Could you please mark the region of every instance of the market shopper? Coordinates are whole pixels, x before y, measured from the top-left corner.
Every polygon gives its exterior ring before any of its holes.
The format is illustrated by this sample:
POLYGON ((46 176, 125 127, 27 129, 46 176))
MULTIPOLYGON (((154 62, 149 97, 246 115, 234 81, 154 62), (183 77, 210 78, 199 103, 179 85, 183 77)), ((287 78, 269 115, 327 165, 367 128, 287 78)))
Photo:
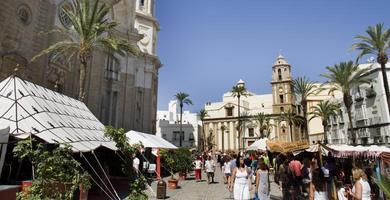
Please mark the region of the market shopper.
POLYGON ((215 167, 215 163, 214 159, 211 158, 211 156, 208 156, 208 159, 205 164, 205 170, 207 174, 207 183, 210 184, 210 180, 211 178, 211 183, 214 183, 214 177, 215 167))
POLYGON ((259 163, 259 168, 256 173, 256 181, 255 192, 257 192, 257 195, 258 199, 263 200, 269 200, 270 198, 270 185, 269 172, 264 162, 260 162, 262 163, 259 163))
POLYGON ((289 164, 289 168, 293 174, 292 179, 293 179, 292 182, 294 190, 295 195, 300 195, 302 190, 301 185, 302 187, 302 179, 303 181, 302 175, 301 168, 302 170, 302 165, 300 161, 294 158, 294 159, 291 160, 289 164))
POLYGON ((229 191, 233 191, 233 195, 235 200, 249 200, 250 198, 250 192, 252 185, 252 177, 250 176, 251 172, 251 170, 246 166, 245 166, 243 157, 239 156, 238 155, 236 162, 236 166, 233 170, 231 181, 229 185, 229 191))
POLYGON ((347 190, 347 193, 355 200, 371 200, 371 189, 369 184, 367 180, 367 177, 365 173, 362 169, 358 168, 356 168, 352 170, 352 175, 355 182, 354 187, 353 185, 352 191, 349 187, 347 190))
POLYGON ((225 184, 229 184, 230 183, 231 173, 231 165, 229 156, 225 156, 224 159, 224 163, 222 168, 224 175, 224 182, 225 184))
POLYGON ((312 173, 312 179, 310 185, 310 189, 309 200, 328 200, 328 194, 326 184, 326 182, 323 171, 319 168, 316 168, 312 173))
POLYGON ((201 172, 203 164, 202 161, 201 156, 197 156, 196 161, 195 159, 194 164, 195 168, 194 166, 195 176, 196 182, 197 182, 201 181, 202 177, 201 179, 201 172))
POLYGON ((291 181, 289 177, 289 172, 288 161, 286 158, 283 163, 279 166, 279 178, 280 184, 282 188, 282 190, 283 200, 290 200, 289 196, 290 198, 289 190, 291 186, 291 181))

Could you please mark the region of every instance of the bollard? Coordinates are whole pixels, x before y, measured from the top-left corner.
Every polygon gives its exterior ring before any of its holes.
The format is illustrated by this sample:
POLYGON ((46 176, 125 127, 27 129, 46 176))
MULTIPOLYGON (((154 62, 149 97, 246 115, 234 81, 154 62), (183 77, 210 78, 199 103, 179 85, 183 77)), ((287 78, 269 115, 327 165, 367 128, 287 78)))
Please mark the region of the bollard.
POLYGON ((165 181, 161 180, 159 182, 158 180, 157 187, 157 193, 156 195, 157 199, 165 199, 166 197, 166 191, 167 185, 165 181))

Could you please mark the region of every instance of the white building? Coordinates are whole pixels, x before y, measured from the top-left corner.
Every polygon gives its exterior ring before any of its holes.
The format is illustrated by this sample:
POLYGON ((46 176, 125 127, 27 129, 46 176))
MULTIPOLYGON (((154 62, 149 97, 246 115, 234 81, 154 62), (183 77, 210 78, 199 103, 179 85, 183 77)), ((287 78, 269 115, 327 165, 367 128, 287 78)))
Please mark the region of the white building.
MULTIPOLYGON (((157 129, 156 135, 165 139, 170 142, 176 146, 180 146, 180 111, 178 111, 179 107, 178 103, 175 99, 169 102, 168 111, 157 111, 157 124, 156 131, 157 129)), ((200 141, 199 140, 201 133, 201 123, 197 114, 198 113, 191 113, 188 111, 183 111, 182 121, 182 130, 184 134, 184 137, 182 141, 182 146, 189 147, 198 147, 200 141)))
MULTIPOLYGON (((389 112, 386 100, 386 96, 383 83, 382 73, 380 68, 380 64, 376 63, 368 63, 359 65, 360 68, 371 68, 368 72, 362 75, 373 81, 369 84, 363 84, 356 87, 350 92, 353 98, 352 115, 353 126, 357 136, 357 144, 381 144, 390 142, 389 138, 390 134, 390 121, 389 112)), ((349 119, 341 97, 335 100, 338 101, 342 107, 342 114, 329 120, 328 135, 329 143, 336 144, 342 144, 351 143, 352 137, 348 131, 349 127, 349 119)), ((386 64, 387 77, 390 77, 390 63, 386 64)))
MULTIPOLYGON (((225 150, 237 150, 239 145, 238 142, 241 141, 240 147, 242 147, 242 143, 244 143, 244 147, 248 146, 254 142, 261 135, 256 123, 251 116, 261 112, 271 115, 273 102, 272 94, 267 94, 259 95, 249 91, 250 96, 241 96, 240 101, 240 116, 245 118, 241 121, 242 125, 243 134, 238 141, 238 133, 237 129, 238 123, 238 101, 237 97, 233 97, 231 91, 224 93, 221 102, 206 103, 205 108, 208 115, 205 120, 204 125, 205 132, 207 133, 207 137, 211 137, 212 142, 216 149, 225 150), (223 133, 221 128, 223 124, 226 127, 223 133), (249 116, 246 118, 243 116, 249 116)), ((274 130, 271 131, 270 138, 275 138, 274 130)), ((237 84, 246 85, 241 79, 237 84)))

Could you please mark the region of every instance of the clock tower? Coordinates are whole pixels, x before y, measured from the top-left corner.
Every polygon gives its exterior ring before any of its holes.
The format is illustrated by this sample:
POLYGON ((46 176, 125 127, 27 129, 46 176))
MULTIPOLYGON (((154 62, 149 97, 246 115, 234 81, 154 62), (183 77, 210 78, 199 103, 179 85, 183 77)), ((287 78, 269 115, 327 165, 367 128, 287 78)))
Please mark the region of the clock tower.
MULTIPOLYGON (((272 68, 273 72, 272 73, 272 79, 271 86, 272 84, 273 109, 273 113, 278 116, 285 112, 289 110, 295 113, 295 105, 292 79, 291 72, 291 66, 282 55, 279 55, 275 63, 272 68)), ((276 135, 278 140, 287 141, 293 141, 297 138, 294 134, 297 133, 296 128, 293 126, 293 138, 291 138, 290 133, 289 126, 285 121, 275 123, 276 135)))

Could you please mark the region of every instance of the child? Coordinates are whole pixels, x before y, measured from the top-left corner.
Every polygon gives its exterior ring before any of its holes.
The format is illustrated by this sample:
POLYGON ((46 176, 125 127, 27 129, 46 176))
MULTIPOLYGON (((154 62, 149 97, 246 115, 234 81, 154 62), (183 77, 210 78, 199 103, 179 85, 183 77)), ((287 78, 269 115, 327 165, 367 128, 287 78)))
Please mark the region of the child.
POLYGON ((348 200, 347 195, 347 194, 344 187, 343 186, 341 181, 336 181, 335 183, 336 185, 338 200, 348 200))

